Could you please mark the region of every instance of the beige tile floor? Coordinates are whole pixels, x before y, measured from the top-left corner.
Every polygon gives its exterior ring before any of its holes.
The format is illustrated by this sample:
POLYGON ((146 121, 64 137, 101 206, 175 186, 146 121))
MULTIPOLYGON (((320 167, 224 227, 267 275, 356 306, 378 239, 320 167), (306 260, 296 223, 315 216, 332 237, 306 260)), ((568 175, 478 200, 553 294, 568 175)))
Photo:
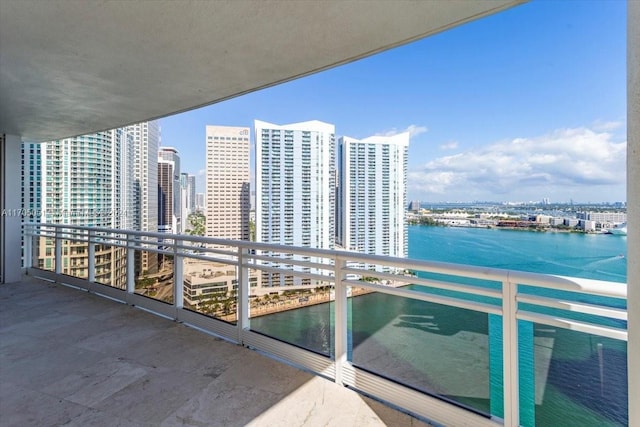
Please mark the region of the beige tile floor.
POLYGON ((0 426, 7 426, 309 426, 428 426, 419 420, 329 381, 177 323, 108 299, 25 276, 21 283, 0 285, 0 426))

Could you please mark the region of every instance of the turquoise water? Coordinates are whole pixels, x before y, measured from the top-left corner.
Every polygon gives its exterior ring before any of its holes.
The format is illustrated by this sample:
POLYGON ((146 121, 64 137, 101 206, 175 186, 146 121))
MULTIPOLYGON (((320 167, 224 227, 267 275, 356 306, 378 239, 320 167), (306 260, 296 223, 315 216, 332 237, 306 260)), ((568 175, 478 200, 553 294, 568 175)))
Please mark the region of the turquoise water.
MULTIPOLYGON (((482 413, 502 416, 501 364, 500 317, 467 310, 376 293, 350 299, 349 313, 350 343, 349 359, 357 366, 482 413)), ((520 322, 521 415, 523 425, 558 426, 620 426, 626 424, 626 343, 592 336, 583 333, 520 322)), ((588 235, 572 233, 544 233, 505 230, 411 226, 409 230, 409 256, 413 258, 621 282, 626 280, 626 236, 588 235)), ((330 356, 333 346, 333 304, 323 304, 251 319, 251 329, 330 356)))
POLYGON ((457 263, 585 278, 621 282, 626 282, 627 251, 626 244, 626 236, 574 233, 535 232, 511 230, 442 227, 409 226, 409 258, 457 263))

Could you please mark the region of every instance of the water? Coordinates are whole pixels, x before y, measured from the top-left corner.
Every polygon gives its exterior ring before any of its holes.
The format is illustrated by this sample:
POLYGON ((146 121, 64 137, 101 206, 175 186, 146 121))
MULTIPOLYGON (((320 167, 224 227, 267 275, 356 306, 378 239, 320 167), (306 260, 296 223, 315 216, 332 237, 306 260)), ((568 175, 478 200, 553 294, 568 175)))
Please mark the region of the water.
MULTIPOLYGON (((501 343, 494 338, 500 335, 501 318, 492 315, 376 293, 349 299, 350 359, 355 365, 483 413, 502 415, 501 378, 501 343)), ((521 413, 523 425, 557 426, 620 426, 626 424, 626 343, 577 332, 520 322, 519 332, 524 342, 520 349, 521 391, 521 413), (606 368, 600 371, 600 360, 606 368)), ((620 282, 626 282, 626 236, 531 232, 506 230, 410 226, 409 231, 409 254, 411 258, 535 272, 620 282)), ((327 355, 331 354, 333 346, 333 304, 320 305, 251 319, 252 329, 327 355)))
POLYGON ((448 262, 543 273, 619 282, 626 282, 627 251, 626 244, 626 236, 601 235, 596 234, 539 232, 509 230, 442 227, 409 226, 409 258, 448 262))

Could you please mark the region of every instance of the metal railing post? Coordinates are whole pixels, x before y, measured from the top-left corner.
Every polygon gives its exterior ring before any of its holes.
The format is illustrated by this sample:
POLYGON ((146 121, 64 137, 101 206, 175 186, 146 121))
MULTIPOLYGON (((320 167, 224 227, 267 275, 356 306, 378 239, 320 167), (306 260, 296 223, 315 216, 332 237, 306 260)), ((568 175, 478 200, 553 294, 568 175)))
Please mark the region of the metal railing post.
POLYGON ((62 274, 62 247, 60 234, 60 228, 56 226, 55 233, 55 271, 56 275, 62 274))
POLYGON ((247 248, 238 247, 237 256, 237 264, 238 272, 237 277, 238 281, 237 288, 237 318, 238 340, 239 344, 243 342, 243 331, 250 329, 249 317, 250 313, 249 302, 249 295, 250 291, 249 282, 249 268, 242 265, 245 263, 245 254, 247 254, 247 248))
POLYGON ((96 235, 94 230, 89 230, 88 237, 88 261, 87 265, 88 271, 88 279, 90 283, 95 283, 95 276, 96 272, 95 265, 95 243, 94 243, 96 235))
POLYGON ((347 362, 348 342, 347 305, 347 289, 343 282, 345 275, 343 270, 346 266, 346 262, 344 258, 336 256, 334 260, 335 294, 334 308, 335 312, 335 381, 337 384, 344 385, 343 378, 343 371, 344 367, 347 362))
POLYGON ((502 283, 503 337, 502 336, 503 345, 503 365, 504 409, 504 425, 507 427, 515 427, 519 426, 519 374, 518 339, 517 304, 516 298, 517 292, 517 284, 513 283, 508 279, 502 283))
POLYGON ((182 309, 184 306, 184 294, 183 265, 183 260, 182 251, 178 249, 178 245, 182 245, 183 241, 181 240, 174 240, 174 249, 173 247, 174 256, 174 305, 176 309, 182 309))
POLYGON ((135 252, 137 244, 136 243, 137 239, 135 235, 127 234, 127 242, 126 253, 127 257, 126 272, 127 277, 126 288, 127 292, 131 294, 135 292, 135 252))

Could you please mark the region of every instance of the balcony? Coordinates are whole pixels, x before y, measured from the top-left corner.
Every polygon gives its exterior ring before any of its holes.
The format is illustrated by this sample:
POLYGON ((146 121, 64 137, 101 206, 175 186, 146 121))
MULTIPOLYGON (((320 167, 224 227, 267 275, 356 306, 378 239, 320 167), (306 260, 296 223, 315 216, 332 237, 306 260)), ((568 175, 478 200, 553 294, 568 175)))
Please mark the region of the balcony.
POLYGON ((144 311, 89 293, 26 276, 22 282, 0 286, 0 310, 2 317, 0 332, 0 358, 1 362, 0 409, 2 425, 118 425, 122 426, 193 425, 259 426, 270 425, 369 425, 428 426, 418 420, 346 388, 239 346, 144 311))
MULTIPOLYGON (((44 336, 58 322, 18 324, 27 317, 16 314, 31 292, 56 307, 59 299, 78 294, 68 309, 44 309, 46 313, 57 312, 75 325, 51 333, 80 344, 110 346, 112 335, 124 334, 117 355, 132 365, 127 355, 148 351, 178 371, 192 356, 209 337, 187 328, 93 297, 100 294, 223 338, 318 375, 314 378, 268 360, 272 367, 248 372, 242 362, 220 374, 234 392, 217 394, 211 406, 244 407, 245 396, 234 388, 231 372, 242 371, 239 386, 263 382, 265 373, 286 370, 284 392, 238 422, 265 422, 262 416, 279 410, 282 395, 293 398, 291 417, 309 402, 296 402, 299 390, 318 382, 344 392, 353 389, 427 420, 446 425, 498 426, 549 425, 535 417, 556 417, 615 425, 627 424, 626 353, 627 329, 626 288, 624 284, 431 262, 218 239, 56 225, 25 225, 26 274, 87 290, 89 294, 29 282, 24 290, 4 300, 8 320, 16 317, 16 329, 34 327, 27 335, 44 336), (238 284, 226 300, 194 301, 184 291, 185 260, 225 264, 225 271, 235 270, 234 283, 238 284), (126 286, 95 284, 95 246, 119 248, 126 258, 126 286), (171 259, 154 289, 138 286, 133 270, 136 251, 146 251, 171 259), (62 242, 73 241, 87 245, 88 279, 62 275, 62 242), (35 269, 38 242, 47 238, 56 241, 54 272, 35 269), (554 413, 553 403, 560 397, 544 398, 559 386, 574 413, 554 413), (285 288, 249 287, 250 279, 269 276, 270 284, 288 284, 285 288), (116 317, 126 331, 110 332, 113 307, 129 312, 116 317), (101 322, 92 327, 74 315, 75 311, 88 312, 101 322), (161 324, 155 332, 140 332, 148 324, 161 324), (104 340, 95 339, 96 330, 105 329, 104 340), (163 349, 180 348, 172 357, 163 349), (162 335, 162 346, 149 338, 162 335), (573 359, 558 356, 573 351, 573 359), (89 308, 100 303, 100 311, 89 308)), ((173 409, 185 420, 202 409, 195 402, 209 401, 201 393, 213 393, 211 385, 194 382, 182 407, 173 409)), ((51 385, 65 373, 74 389, 67 395, 82 396, 84 364, 75 369, 62 367, 51 385)), ((129 366, 101 366, 91 359, 94 370, 85 375, 115 377, 105 370, 132 369, 141 378, 149 372, 129 366)), ((119 391, 112 398, 129 408, 152 404, 119 391)), ((190 386, 169 375, 154 380, 158 387, 176 382, 179 389, 190 386)), ((209 361, 217 359, 223 343, 213 340, 209 361)), ((238 359, 260 357, 237 346, 238 359)), ((25 371, 29 362, 14 362, 25 371)), ((25 341, 25 352, 37 344, 25 341)))

